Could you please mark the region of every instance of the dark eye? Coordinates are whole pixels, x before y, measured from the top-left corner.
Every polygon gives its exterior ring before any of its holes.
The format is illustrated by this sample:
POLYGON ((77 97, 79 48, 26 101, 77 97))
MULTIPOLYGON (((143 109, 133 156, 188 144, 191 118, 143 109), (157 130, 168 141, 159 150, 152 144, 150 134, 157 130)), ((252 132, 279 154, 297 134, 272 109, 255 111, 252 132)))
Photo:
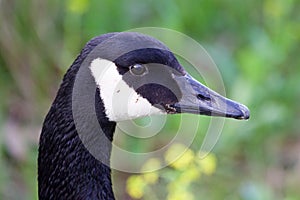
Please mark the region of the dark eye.
POLYGON ((144 65, 140 64, 136 64, 131 66, 130 65, 130 69, 129 67, 131 74, 138 76, 141 76, 146 74, 148 71, 147 67, 144 65))

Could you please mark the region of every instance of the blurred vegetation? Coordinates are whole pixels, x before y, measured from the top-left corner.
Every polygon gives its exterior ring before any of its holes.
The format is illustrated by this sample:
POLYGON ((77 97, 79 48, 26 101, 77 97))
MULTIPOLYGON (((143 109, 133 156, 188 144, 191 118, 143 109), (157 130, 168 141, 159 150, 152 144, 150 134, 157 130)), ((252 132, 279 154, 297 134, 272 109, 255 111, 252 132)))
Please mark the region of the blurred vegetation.
MULTIPOLYGON (((232 199, 257 200, 276 199, 295 200, 300 198, 300 134, 299 130, 300 118, 300 44, 300 0, 257 0, 245 1, 229 0, 221 1, 213 0, 167 1, 151 0, 140 1, 128 0, 124 1, 94 0, 48 0, 44 1, 30 0, 0 0, 0 159, 0 199, 37 199, 36 163, 38 138, 43 118, 47 112, 58 88, 61 78, 83 46, 90 38, 107 32, 122 31, 137 27, 154 26, 173 29, 191 36, 206 48, 218 66, 224 80, 228 96, 245 104, 251 109, 251 119, 246 122, 227 120, 220 139, 213 151, 216 167, 210 175, 205 175, 202 168, 190 169, 186 173, 195 173, 196 179, 191 179, 186 190, 193 194, 195 199, 232 199), (204 173, 198 178, 197 173, 204 173)), ((132 175, 114 171, 114 187, 118 199, 130 199, 130 185, 136 183, 132 179, 139 179, 147 188, 151 188, 150 192, 139 194, 145 199, 154 199, 153 194, 159 199, 165 199, 178 189, 170 189, 170 184, 177 184, 182 173, 175 165, 157 172, 149 178, 150 182, 145 182, 143 175, 132 175), (167 179, 170 175, 174 178, 173 182, 167 179)), ((161 134, 161 139, 173 137, 172 133, 180 120, 179 116, 170 116, 161 134)), ((196 151, 202 142, 209 118, 202 117, 199 132, 191 148, 196 151)), ((154 148, 160 141, 149 141, 146 146, 135 140, 122 141, 135 150, 143 152, 143 148, 154 148)), ((188 116, 193 120, 196 116, 188 116)))
POLYGON ((131 175, 127 180, 127 187, 126 189, 129 195, 135 199, 139 199, 143 197, 146 199, 158 199, 179 200, 190 199, 188 200, 199 199, 193 194, 197 194, 197 191, 191 191, 197 189, 193 184, 198 182, 202 174, 206 175, 210 175, 214 173, 216 169, 216 158, 214 154, 209 154, 202 159, 191 150, 184 145, 175 142, 167 151, 164 156, 166 163, 170 163, 169 167, 163 168, 163 170, 152 170, 161 166, 160 160, 153 158, 149 159, 144 165, 142 170, 146 172, 139 175, 131 175), (158 185, 168 192, 165 198, 159 193, 152 188, 154 184, 158 185))

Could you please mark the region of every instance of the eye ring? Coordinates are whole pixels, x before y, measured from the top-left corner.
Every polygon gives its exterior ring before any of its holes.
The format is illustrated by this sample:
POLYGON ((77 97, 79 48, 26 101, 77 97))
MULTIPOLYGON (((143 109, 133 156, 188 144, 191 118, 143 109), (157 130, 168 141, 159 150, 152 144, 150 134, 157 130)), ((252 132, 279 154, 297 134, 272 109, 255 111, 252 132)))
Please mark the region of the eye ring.
POLYGON ((134 64, 135 65, 131 65, 129 68, 131 74, 137 76, 142 76, 148 73, 148 67, 147 69, 146 65, 140 64, 134 64))

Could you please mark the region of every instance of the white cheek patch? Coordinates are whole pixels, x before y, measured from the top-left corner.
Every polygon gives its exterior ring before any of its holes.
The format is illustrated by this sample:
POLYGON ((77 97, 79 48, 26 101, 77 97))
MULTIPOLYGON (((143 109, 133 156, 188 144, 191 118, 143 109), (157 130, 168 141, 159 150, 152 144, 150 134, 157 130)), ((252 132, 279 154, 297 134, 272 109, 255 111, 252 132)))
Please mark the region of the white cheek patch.
POLYGON ((108 117, 110 121, 117 121, 115 122, 126 120, 147 116, 155 114, 165 114, 165 112, 151 105, 149 101, 141 96, 132 88, 128 86, 126 82, 122 79, 122 75, 120 75, 115 64, 109 60, 97 58, 98 59, 93 60, 90 66, 91 71, 96 83, 100 90, 100 96, 104 104, 106 116, 108 117))

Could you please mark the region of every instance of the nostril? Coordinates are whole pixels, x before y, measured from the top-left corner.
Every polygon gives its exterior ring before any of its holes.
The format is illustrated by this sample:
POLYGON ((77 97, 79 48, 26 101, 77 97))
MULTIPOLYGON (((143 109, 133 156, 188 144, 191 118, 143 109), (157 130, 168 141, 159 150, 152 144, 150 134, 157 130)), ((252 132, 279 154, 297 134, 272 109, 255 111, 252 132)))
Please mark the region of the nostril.
POLYGON ((208 96, 206 96, 202 94, 197 94, 197 98, 200 100, 210 101, 212 99, 208 96))

